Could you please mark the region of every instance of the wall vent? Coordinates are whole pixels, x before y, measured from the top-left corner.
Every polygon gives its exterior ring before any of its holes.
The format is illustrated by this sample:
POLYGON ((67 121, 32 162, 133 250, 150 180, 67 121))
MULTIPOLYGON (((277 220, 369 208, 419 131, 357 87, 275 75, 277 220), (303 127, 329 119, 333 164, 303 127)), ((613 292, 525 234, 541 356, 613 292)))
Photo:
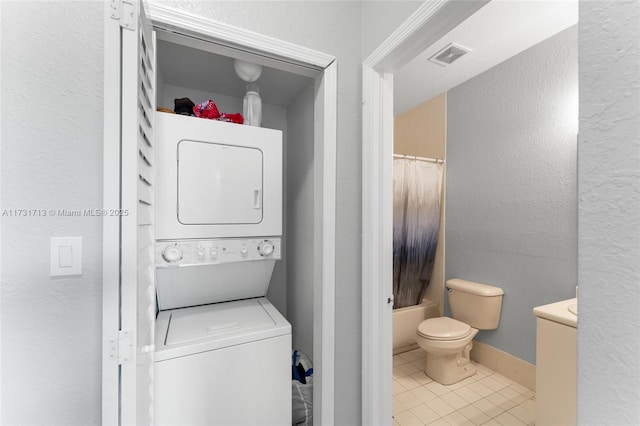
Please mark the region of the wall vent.
POLYGON ((471 50, 467 48, 454 43, 450 43, 450 44, 436 53, 436 54, 429 58, 430 61, 445 67, 449 65, 460 58, 467 53, 471 52, 471 50))

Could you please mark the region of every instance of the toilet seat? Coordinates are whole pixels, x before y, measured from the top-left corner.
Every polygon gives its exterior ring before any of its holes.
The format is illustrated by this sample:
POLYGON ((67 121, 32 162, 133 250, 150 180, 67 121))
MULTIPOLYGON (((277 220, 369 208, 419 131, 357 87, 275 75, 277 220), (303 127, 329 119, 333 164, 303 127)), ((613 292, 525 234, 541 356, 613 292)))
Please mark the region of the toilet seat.
POLYGON ((438 318, 432 318, 421 322, 418 327, 417 332, 418 335, 424 338, 434 340, 455 340, 464 338, 470 334, 473 329, 467 324, 449 317, 440 317, 438 318))

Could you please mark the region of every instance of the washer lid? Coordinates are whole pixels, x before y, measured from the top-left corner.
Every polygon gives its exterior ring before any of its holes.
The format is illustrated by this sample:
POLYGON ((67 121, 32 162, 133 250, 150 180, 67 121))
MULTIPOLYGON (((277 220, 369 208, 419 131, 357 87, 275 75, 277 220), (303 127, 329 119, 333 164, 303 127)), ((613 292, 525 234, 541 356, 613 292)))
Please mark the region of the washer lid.
POLYGON ((451 340, 463 338, 469 334, 472 328, 467 324, 448 317, 439 317, 437 318, 432 318, 421 322, 418 327, 417 334, 424 337, 436 340, 451 340))
POLYGON ((226 303, 222 303, 172 311, 167 329, 165 345, 175 345, 202 339, 220 338, 226 335, 242 335, 252 331, 263 329, 274 326, 276 322, 256 299, 226 303))
POLYGON ((255 298, 193 307, 162 311, 158 315, 156 322, 156 335, 155 362, 162 362, 178 358, 252 343, 256 341, 283 337, 291 342, 291 325, 266 298, 255 298))

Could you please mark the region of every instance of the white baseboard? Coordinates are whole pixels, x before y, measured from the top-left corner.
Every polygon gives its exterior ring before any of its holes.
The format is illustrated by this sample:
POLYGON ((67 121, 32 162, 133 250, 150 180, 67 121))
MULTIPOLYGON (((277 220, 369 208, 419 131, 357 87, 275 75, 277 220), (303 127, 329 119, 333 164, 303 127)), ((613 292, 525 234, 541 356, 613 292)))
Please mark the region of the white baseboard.
POLYGON ((484 343, 474 340, 471 352, 471 359, 488 368, 504 376, 529 389, 535 391, 536 383, 536 366, 512 355, 484 343))

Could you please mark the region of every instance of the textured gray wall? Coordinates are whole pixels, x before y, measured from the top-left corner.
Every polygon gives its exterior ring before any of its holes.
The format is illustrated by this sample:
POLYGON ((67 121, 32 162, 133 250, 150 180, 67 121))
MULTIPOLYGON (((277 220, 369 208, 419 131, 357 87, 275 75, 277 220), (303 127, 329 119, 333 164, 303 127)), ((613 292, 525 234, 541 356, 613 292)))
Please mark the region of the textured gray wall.
POLYGON ((510 59, 448 92, 447 135, 446 278, 456 277, 498 286, 505 290, 501 320, 498 330, 480 332, 477 339, 535 364, 535 320, 532 307, 572 297, 577 283, 577 237, 576 158, 578 111, 577 27, 572 27, 510 59))
POLYGON ((580 311, 578 331, 578 425, 640 425, 640 243, 640 1, 580 2, 580 28, 579 32, 580 72, 579 203, 579 297, 580 311))
MULTIPOLYGON (((104 5, 99 2, 3 2, 1 6, 2 106, 2 209, 77 209, 102 207, 103 39, 104 5)), ((95 217, 47 217, 2 217, 2 287, 1 291, 2 357, 1 373, 2 395, 2 424, 43 424, 80 425, 99 424, 101 411, 102 220, 95 217), (81 276, 49 277, 49 237, 83 236, 83 272, 81 276)))

